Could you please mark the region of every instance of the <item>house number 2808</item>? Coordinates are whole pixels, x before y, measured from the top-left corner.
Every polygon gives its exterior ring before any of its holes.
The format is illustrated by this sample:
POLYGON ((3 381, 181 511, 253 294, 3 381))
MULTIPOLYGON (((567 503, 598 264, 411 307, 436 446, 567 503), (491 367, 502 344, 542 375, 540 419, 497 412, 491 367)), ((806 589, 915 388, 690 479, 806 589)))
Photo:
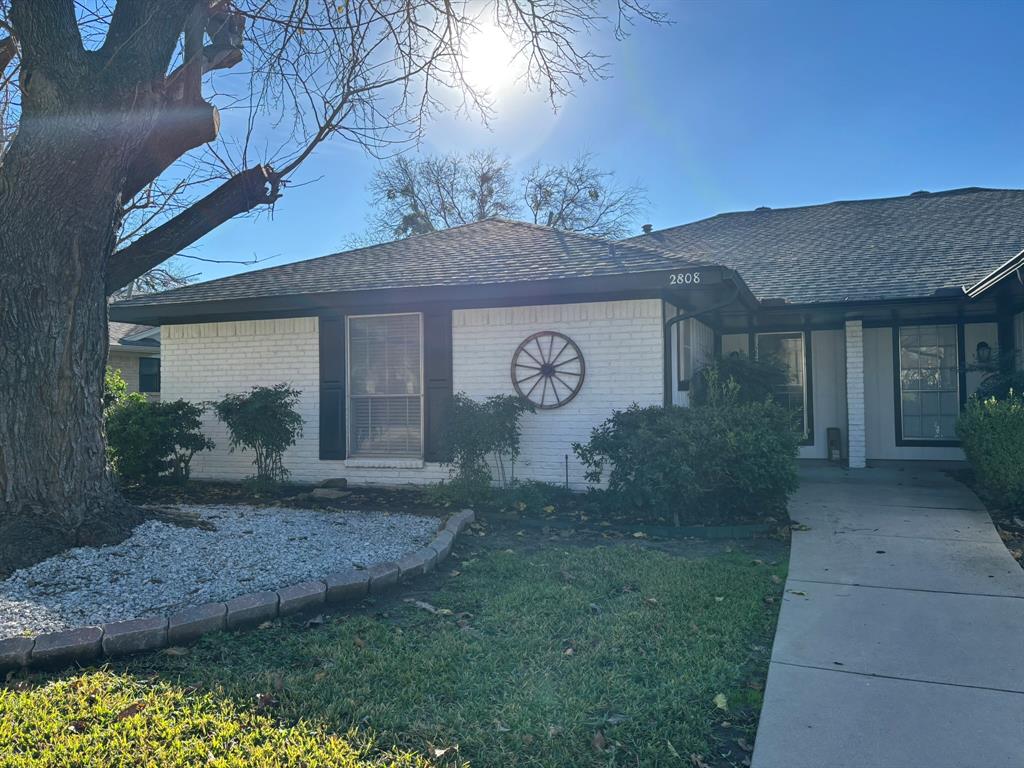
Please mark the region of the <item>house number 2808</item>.
POLYGON ((701 283, 700 271, 694 272, 683 272, 670 274, 670 285, 695 285, 701 283))

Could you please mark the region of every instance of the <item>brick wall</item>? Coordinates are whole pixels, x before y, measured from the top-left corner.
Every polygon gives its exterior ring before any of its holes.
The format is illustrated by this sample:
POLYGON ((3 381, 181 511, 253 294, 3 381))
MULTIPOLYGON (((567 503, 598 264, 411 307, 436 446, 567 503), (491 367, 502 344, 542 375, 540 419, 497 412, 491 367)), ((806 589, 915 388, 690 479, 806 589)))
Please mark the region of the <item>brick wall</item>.
MULTIPOLYGON (((570 456, 570 483, 578 488, 583 484, 582 469, 572 456, 570 442, 587 439, 590 429, 616 409, 632 403, 658 404, 662 397, 661 302, 645 300, 456 311, 453 315, 453 358, 454 388, 477 398, 500 393, 511 393, 510 364, 515 348, 526 336, 541 330, 558 330, 574 339, 584 355, 587 367, 585 384, 576 399, 562 408, 526 416, 523 427, 523 451, 515 470, 516 477, 563 482, 566 454, 570 456)), ((346 477, 355 483, 397 484, 433 482, 448 476, 444 467, 416 462, 320 461, 319 455, 318 412, 319 400, 318 324, 316 317, 167 326, 162 331, 162 395, 165 400, 215 401, 230 392, 242 392, 253 386, 286 382, 303 392, 298 407, 305 423, 303 436, 283 460, 295 481, 315 481, 330 477, 346 477)), ((217 444, 216 450, 195 456, 192 475, 198 478, 241 479, 253 473, 250 453, 229 452, 226 430, 211 412, 204 417, 204 430, 217 444)))
POLYGON ((848 460, 850 468, 863 468, 866 464, 864 385, 864 359, 863 326, 861 320, 847 320, 845 324, 845 338, 848 434, 848 460))
POLYGON ((662 370, 662 308, 658 299, 454 311, 453 318, 453 359, 454 389, 475 398, 514 393, 510 377, 510 363, 517 346, 531 334, 545 330, 559 331, 576 341, 586 361, 586 379, 578 396, 563 407, 523 416, 522 453, 515 469, 516 477, 562 483, 565 479, 565 456, 569 457, 569 484, 576 488, 585 486, 582 466, 576 461, 571 448, 572 441, 586 441, 592 428, 608 417, 614 409, 627 407, 634 401, 642 405, 661 404, 663 396, 662 370))

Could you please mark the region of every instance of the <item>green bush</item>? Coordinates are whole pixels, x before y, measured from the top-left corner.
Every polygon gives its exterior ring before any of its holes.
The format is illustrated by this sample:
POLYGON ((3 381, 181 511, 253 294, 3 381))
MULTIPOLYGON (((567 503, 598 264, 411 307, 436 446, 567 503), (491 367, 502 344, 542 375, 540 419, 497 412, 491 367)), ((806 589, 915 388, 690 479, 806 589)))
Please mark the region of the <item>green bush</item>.
POLYGON ((178 482, 185 482, 189 477, 190 463, 195 453, 213 448, 215 444, 201 433, 201 416, 206 408, 181 400, 166 402, 149 402, 144 396, 134 397, 128 395, 108 409, 106 416, 106 433, 109 459, 112 467, 121 479, 131 483, 152 482, 165 475, 178 482))
POLYGON ((255 478, 260 485, 274 485, 286 479, 288 472, 283 466, 282 459, 285 450, 294 444, 302 432, 303 420, 295 408, 301 393, 283 383, 268 387, 257 386, 244 394, 229 394, 220 401, 213 404, 214 411, 228 429, 231 450, 251 448, 254 452, 255 478))
POLYGON ((490 494, 495 478, 500 487, 508 487, 511 483, 510 471, 520 452, 521 415, 536 410, 531 403, 520 397, 509 395, 497 395, 478 402, 461 392, 453 396, 443 439, 444 460, 450 465, 450 480, 430 493, 436 500, 451 504, 477 504, 490 494), (492 465, 498 476, 494 477, 492 465))
POLYGON ((671 515, 676 524, 721 524, 782 514, 789 496, 797 487, 796 463, 798 435, 792 430, 790 415, 773 402, 744 402, 735 383, 720 384, 711 376, 707 404, 689 408, 634 405, 625 411, 618 411, 592 431, 589 443, 572 445, 576 454, 587 469, 587 480, 600 483, 607 469, 608 494, 618 503, 648 517, 671 515))
POLYGON ((971 397, 957 424, 957 431, 965 454, 973 469, 982 494, 995 505, 1013 512, 1024 511, 1024 397, 1010 390, 1004 399, 971 397))
POLYGON ((696 373, 691 383, 690 398, 690 405, 705 405, 713 395, 713 391, 719 382, 735 381, 736 386, 736 398, 742 402, 764 402, 789 381, 789 372, 785 364, 775 358, 753 359, 741 353, 735 353, 714 360, 711 364, 696 373))
POLYGON ((129 392, 125 381, 119 369, 113 369, 108 366, 105 370, 104 383, 104 389, 102 397, 102 407, 105 415, 113 408, 129 400, 146 401, 145 395, 137 392, 129 392))

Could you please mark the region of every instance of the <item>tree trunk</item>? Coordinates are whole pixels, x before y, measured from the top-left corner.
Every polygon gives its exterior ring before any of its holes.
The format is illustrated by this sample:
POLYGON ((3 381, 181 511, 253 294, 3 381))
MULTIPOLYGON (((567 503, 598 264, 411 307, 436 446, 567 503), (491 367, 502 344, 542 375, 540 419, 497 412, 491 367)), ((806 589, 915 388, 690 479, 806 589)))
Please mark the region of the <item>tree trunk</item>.
POLYGON ((105 265, 113 247, 117 217, 117 191, 110 170, 100 167, 111 160, 109 151, 100 157, 68 157, 69 152, 87 151, 91 148, 45 126, 23 126, 0 171, 0 509, 3 518, 31 515, 43 524, 52 523, 74 531, 90 516, 107 508, 114 496, 105 468, 101 399, 107 348, 105 265))
POLYGON ((137 109, 126 108, 108 93, 79 90, 72 100, 56 99, 56 108, 39 117, 22 116, 21 125, 0 166, 0 527, 14 518, 57 529, 73 536, 85 522, 101 520, 106 512, 120 503, 106 470, 101 400, 108 341, 105 275, 120 218, 120 192, 129 163, 148 132, 156 99, 136 96, 137 109))

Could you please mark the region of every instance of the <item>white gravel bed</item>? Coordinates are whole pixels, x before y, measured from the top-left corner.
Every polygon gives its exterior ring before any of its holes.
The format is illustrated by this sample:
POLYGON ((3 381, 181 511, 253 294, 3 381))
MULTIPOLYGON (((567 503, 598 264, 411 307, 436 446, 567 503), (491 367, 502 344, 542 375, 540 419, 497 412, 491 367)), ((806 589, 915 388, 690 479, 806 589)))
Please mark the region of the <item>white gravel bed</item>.
POLYGON ((179 505, 177 509, 209 521, 217 529, 212 531, 151 520, 139 525, 128 539, 116 546, 74 548, 15 573, 0 583, 0 638, 28 633, 39 633, 126 619, 164 614, 179 608, 221 601, 246 593, 276 589, 358 565, 365 566, 397 559, 431 542, 439 523, 436 518, 407 514, 352 511, 330 512, 292 508, 225 505, 179 505))

